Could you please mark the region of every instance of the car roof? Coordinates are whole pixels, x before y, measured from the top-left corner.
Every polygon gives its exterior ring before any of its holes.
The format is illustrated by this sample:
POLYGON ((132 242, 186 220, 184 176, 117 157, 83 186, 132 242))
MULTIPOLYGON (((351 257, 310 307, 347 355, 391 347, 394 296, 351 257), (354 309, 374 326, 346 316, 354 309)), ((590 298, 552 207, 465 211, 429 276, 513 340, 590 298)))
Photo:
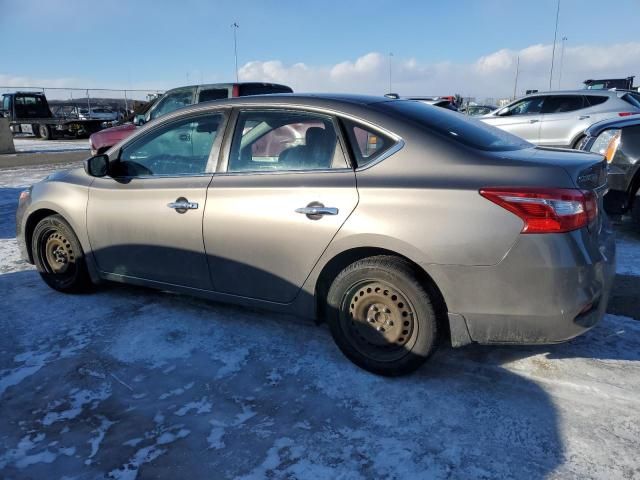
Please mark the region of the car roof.
POLYGON ((327 102, 351 105, 370 105, 379 103, 399 101, 382 96, 350 94, 308 93, 277 93, 275 94, 264 94, 248 96, 226 98, 192 105, 182 108, 179 110, 192 109, 196 109, 201 106, 215 106, 230 105, 234 106, 251 105, 280 105, 284 104, 295 105, 310 105, 317 106, 327 102))
POLYGON ((586 95, 595 96, 599 95, 610 96, 615 96, 622 92, 628 92, 625 90, 609 90, 579 89, 574 90, 563 90, 539 92, 534 93, 524 96, 526 97, 535 96, 539 96, 543 95, 548 96, 573 95, 586 95))
POLYGON ((167 90, 165 93, 171 92, 177 90, 192 88, 228 88, 232 87, 236 85, 240 86, 247 85, 257 85, 278 87, 291 88, 287 85, 268 82, 223 82, 225 83, 220 83, 198 84, 188 85, 177 87, 167 90))

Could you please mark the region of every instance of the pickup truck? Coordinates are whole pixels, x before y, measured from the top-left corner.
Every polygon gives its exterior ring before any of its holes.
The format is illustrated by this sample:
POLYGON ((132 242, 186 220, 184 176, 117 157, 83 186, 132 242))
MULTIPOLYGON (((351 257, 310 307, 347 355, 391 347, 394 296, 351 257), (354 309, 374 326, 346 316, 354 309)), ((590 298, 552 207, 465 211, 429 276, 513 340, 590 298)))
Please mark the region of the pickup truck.
POLYGON ((134 116, 132 123, 127 123, 103 130, 90 136, 89 142, 92 155, 103 153, 117 143, 131 135, 137 128, 145 123, 178 109, 189 105, 232 97, 293 92, 291 88, 285 85, 274 84, 270 83, 243 82, 241 83, 224 83, 186 86, 173 89, 166 92, 145 112, 134 116))
POLYGON ((0 105, 0 115, 8 119, 12 133, 19 133, 31 130, 36 136, 45 139, 52 139, 60 135, 72 135, 77 137, 89 135, 102 129, 103 119, 80 119, 60 118, 53 115, 50 109, 45 94, 36 92, 16 92, 2 95, 2 101, 0 105))

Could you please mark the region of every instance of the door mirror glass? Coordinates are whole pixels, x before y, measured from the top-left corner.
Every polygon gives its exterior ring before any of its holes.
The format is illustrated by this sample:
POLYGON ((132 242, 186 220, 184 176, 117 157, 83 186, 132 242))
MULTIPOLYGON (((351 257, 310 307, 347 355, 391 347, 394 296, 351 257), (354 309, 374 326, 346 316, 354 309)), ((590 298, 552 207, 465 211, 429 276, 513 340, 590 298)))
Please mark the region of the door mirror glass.
POLYGON ((84 164, 84 167, 87 174, 94 177, 105 177, 108 173, 109 161, 109 157, 105 154, 101 154, 92 157, 86 160, 84 164))

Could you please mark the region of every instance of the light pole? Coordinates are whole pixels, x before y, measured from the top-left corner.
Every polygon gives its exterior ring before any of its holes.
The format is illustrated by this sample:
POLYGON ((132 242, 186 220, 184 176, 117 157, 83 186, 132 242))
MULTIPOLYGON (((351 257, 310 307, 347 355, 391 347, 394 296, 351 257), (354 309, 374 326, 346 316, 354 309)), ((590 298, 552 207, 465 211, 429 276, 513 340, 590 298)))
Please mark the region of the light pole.
POLYGON ((393 53, 391 52, 389 52, 389 93, 393 92, 392 91, 392 61, 393 53))
POLYGON ((519 73, 519 65, 520 59, 518 54, 517 59, 516 71, 513 95, 513 97, 514 101, 517 95, 517 88, 519 73))
POLYGON ((238 70, 237 43, 237 31, 239 27, 239 23, 235 22, 230 26, 233 28, 234 40, 234 52, 235 66, 236 80, 236 84, 239 80, 238 70))
POLYGON ((554 63, 556 44, 557 38, 558 26, 560 6, 560 0, 558 0, 557 5, 556 19, 555 26, 554 40, 552 52, 551 66, 550 70, 549 87, 550 91, 552 88, 552 80, 554 63))
POLYGON ((559 71, 558 88, 559 90, 561 87, 561 83, 563 67, 564 54, 565 48, 565 44, 567 40, 567 36, 563 36, 562 38, 561 55, 559 71))

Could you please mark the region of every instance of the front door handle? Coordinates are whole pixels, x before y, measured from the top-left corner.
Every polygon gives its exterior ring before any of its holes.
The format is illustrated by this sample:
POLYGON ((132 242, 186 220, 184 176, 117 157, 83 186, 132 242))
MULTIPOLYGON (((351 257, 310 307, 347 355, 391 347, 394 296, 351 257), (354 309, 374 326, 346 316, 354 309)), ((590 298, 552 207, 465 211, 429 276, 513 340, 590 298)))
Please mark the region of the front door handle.
POLYGON ((326 207, 321 203, 317 202, 313 202, 305 207, 295 209, 295 212, 306 215, 309 219, 316 220, 320 219, 325 215, 338 215, 340 209, 333 207, 326 207))
POLYGON ((582 120, 590 118, 590 116, 588 115, 581 115, 577 118, 580 120, 582 120))
POLYGON ((192 209, 198 209, 199 205, 197 202, 189 202, 185 197, 179 197, 175 202, 167 203, 167 207, 174 209, 179 213, 186 213, 187 210, 192 209))
POLYGON ((540 121, 537 119, 530 119, 529 122, 529 123, 533 124, 534 123, 536 123, 540 121))

